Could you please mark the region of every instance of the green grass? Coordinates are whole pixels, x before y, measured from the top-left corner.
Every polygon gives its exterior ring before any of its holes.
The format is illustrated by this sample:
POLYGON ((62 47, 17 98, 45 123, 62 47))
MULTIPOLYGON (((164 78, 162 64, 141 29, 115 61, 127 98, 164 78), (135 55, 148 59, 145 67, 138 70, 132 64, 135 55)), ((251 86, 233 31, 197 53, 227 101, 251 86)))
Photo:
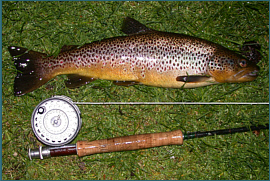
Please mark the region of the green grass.
MULTIPOLYGON (((96 102, 111 101, 164 101, 168 102, 193 101, 208 102, 212 101, 231 102, 269 102, 269 55, 268 51, 269 29, 269 2, 263 2, 121 2, 21 2, 11 2, 3 2, 2 28, 2 84, 3 90, 2 101, 2 179, 62 179, 89 179, 149 179, 214 179, 269 180, 269 130, 262 130, 258 136, 251 132, 220 136, 209 137, 185 141, 183 146, 167 146, 133 151, 99 154, 79 158, 75 155, 44 160, 29 160, 27 154, 28 148, 37 148, 40 144, 33 134, 30 121, 32 112, 39 102, 54 95, 65 95, 77 102, 90 101, 96 102), (261 69, 260 75, 255 81, 241 84, 223 84, 185 90, 177 89, 160 88, 138 85, 127 87, 116 86, 109 81, 103 80, 98 80, 88 85, 73 90, 67 89, 64 85, 65 76, 59 76, 45 85, 33 92, 20 97, 13 97, 13 83, 16 72, 12 59, 7 50, 7 46, 16 45, 53 55, 57 55, 63 45, 80 45, 105 38, 123 35, 120 30, 122 19, 126 16, 130 16, 157 30, 187 34, 203 38, 220 44, 237 52, 240 45, 246 41, 255 40, 263 46, 261 51, 263 58, 259 65, 261 69)), ((184 132, 202 131, 265 124, 269 121, 269 105, 126 105, 109 105, 103 106, 79 105, 83 121, 82 128, 73 143, 79 140, 94 140, 129 135, 162 132, 180 129, 184 132)))

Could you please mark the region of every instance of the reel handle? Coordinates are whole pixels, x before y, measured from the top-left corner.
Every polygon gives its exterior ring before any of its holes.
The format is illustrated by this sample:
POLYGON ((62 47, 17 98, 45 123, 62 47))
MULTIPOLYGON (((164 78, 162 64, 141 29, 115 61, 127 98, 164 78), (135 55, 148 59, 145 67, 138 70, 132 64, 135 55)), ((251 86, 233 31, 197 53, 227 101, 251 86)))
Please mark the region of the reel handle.
POLYGON ((181 130, 176 130, 174 131, 158 133, 155 133, 136 135, 120 137, 113 138, 109 139, 105 139, 93 141, 80 141, 76 142, 77 154, 79 157, 93 154, 110 152, 121 151, 135 150, 148 148, 161 146, 172 145, 182 145, 183 143, 184 138, 183 134, 181 130))

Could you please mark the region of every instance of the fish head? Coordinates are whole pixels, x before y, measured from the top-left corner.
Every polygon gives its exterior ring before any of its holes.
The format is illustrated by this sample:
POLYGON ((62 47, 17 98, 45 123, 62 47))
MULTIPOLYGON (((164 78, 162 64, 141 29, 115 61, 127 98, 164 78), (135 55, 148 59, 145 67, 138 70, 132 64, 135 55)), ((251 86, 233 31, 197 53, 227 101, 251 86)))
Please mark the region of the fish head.
POLYGON ((209 73, 217 82, 224 83, 236 83, 247 82, 255 80, 258 76, 259 68, 254 61, 250 61, 239 55, 233 52, 229 51, 221 51, 213 56, 211 60, 209 62, 209 73))

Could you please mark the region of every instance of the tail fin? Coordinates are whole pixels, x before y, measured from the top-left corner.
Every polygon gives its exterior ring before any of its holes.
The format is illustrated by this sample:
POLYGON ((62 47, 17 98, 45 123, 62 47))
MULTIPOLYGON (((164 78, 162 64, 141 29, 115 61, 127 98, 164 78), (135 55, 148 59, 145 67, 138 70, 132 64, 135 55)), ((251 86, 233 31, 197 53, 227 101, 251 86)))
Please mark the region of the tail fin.
POLYGON ((14 46, 9 46, 8 49, 14 61, 14 65, 16 66, 17 72, 17 76, 15 77, 14 84, 14 95, 16 96, 20 96, 32 91, 36 89, 47 82, 50 79, 44 77, 44 71, 41 66, 42 61, 41 63, 42 58, 48 56, 45 54, 33 51, 29 51, 25 48, 14 46))

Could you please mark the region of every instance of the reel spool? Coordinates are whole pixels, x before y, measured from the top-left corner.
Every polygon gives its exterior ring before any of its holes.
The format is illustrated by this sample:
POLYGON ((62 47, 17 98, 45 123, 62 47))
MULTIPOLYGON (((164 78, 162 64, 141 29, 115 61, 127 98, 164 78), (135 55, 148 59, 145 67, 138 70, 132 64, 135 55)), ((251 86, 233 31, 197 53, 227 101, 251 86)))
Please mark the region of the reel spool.
POLYGON ((33 112, 31 119, 31 123, 33 131, 35 135, 39 141, 46 145, 53 146, 60 146, 65 145, 71 142, 77 135, 80 129, 82 124, 82 120, 81 120, 79 108, 75 105, 69 97, 63 96, 56 96, 44 100, 38 105, 37 105, 33 112))

